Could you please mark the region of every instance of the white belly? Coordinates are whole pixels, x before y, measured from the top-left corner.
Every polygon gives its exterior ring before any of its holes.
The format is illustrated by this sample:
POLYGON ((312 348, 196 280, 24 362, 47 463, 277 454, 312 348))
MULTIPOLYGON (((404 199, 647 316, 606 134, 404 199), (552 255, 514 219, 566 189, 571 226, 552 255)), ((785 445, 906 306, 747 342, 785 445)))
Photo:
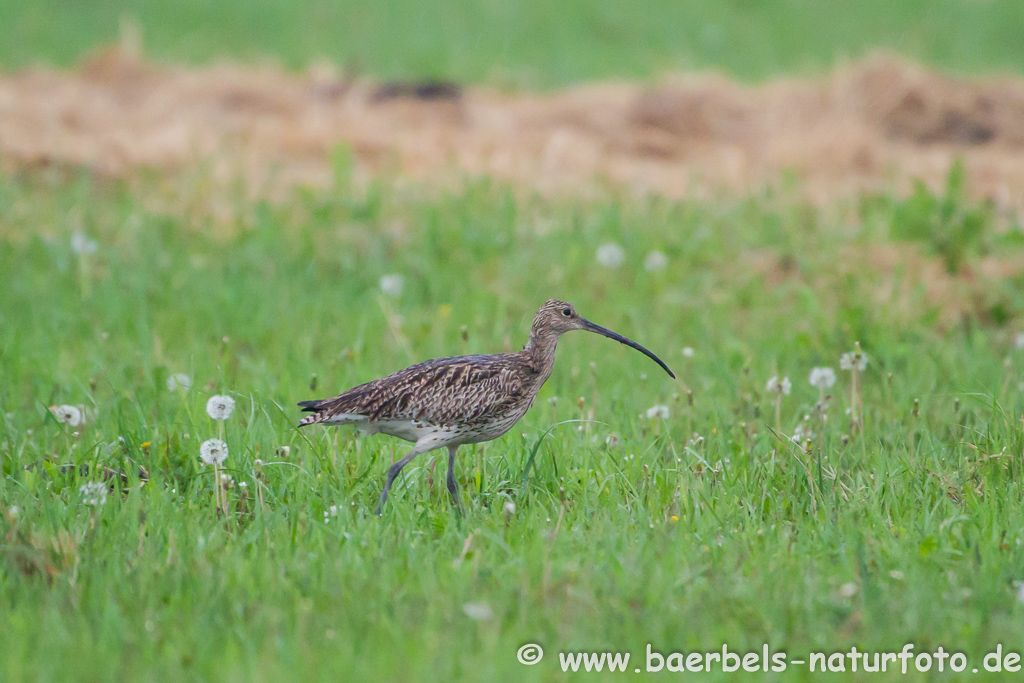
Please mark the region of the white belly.
POLYGON ((526 411, 510 413, 494 421, 469 425, 457 425, 449 426, 432 424, 423 421, 406 419, 382 419, 371 421, 365 416, 350 414, 340 414, 333 417, 327 424, 346 425, 354 425, 361 433, 369 435, 381 433, 415 443, 426 440, 441 445, 478 443, 492 440, 508 432, 526 411))

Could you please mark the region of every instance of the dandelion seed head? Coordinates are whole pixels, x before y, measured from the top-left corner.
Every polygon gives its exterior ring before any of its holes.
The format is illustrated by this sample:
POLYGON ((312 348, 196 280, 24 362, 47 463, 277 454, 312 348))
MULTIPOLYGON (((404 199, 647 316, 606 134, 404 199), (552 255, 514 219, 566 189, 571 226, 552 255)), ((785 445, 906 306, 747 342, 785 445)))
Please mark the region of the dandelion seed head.
POLYGON ((890 577, 896 580, 903 580, 904 576, 903 572, 899 570, 892 570, 888 573, 890 577))
POLYGON ((463 612, 471 619, 479 621, 490 620, 494 616, 492 608, 487 603, 465 603, 463 606, 463 612))
POLYGON ((516 510, 516 506, 514 502, 510 501, 505 501, 503 508, 505 513, 509 515, 514 514, 516 510))
POLYGON ((840 368, 843 370, 851 370, 856 369, 860 371, 865 370, 868 362, 868 356, 862 352, 847 352, 842 355, 840 359, 840 368))
POLYGON ((379 281, 379 286, 382 292, 388 296, 396 298, 400 296, 404 288, 404 276, 400 274, 384 274, 379 281))
POLYGON ((1016 350, 1021 351, 1019 350, 1024 350, 1024 331, 1016 334, 1014 341, 1014 345, 1016 350))
POLYGON ((689 358, 693 358, 695 355, 695 350, 691 347, 684 347, 682 350, 682 356, 689 358))
POLYGON ((599 265, 609 268, 617 268, 621 266, 625 259, 625 251, 618 243, 610 242, 600 246, 597 251, 596 258, 599 265))
POLYGON ((98 245, 96 241, 89 239, 82 231, 76 231, 72 236, 70 240, 71 248, 76 254, 81 255, 94 254, 98 249, 98 245))
POLYGON ((850 582, 852 583, 845 583, 840 586, 839 591, 840 596, 848 598, 853 596, 857 593, 858 589, 857 584, 850 582))
POLYGON ((815 387, 823 390, 827 390, 835 384, 836 378, 833 368, 829 367, 814 367, 811 372, 809 378, 809 383, 815 387))
POLYGON ((792 385, 790 380, 787 376, 780 379, 778 376, 773 376, 768 381, 766 385, 766 391, 770 393, 778 393, 784 395, 789 395, 791 390, 792 385))
POLYGON ((210 439, 202 443, 200 450, 200 458, 204 464, 219 465, 225 461, 228 456, 228 447, 226 443, 219 439, 210 439))
POLYGON ((608 446, 613 448, 618 446, 620 442, 620 436, 616 433, 611 433, 607 435, 605 442, 608 446))
POLYGON ((644 261, 644 267, 647 272, 654 272, 664 270, 669 264, 669 259, 663 252, 655 250, 647 254, 644 261))
POLYGON ((815 434, 807 427, 805 422, 801 422, 795 429, 791 438, 792 442, 798 445, 802 445, 805 440, 813 440, 815 434))
POLYGON ((78 407, 71 405, 62 405, 58 406, 51 406, 49 409, 59 423, 73 427, 77 427, 84 423, 82 411, 78 407))
POLYGON ((181 373, 176 373, 169 376, 167 380, 167 387, 170 392, 176 392, 180 389, 184 393, 188 392, 192 384, 192 379, 187 374, 181 373))
POLYGON ((208 401, 206 407, 206 412, 212 419, 223 420, 227 420, 233 412, 235 405, 234 399, 229 396, 223 395, 214 395, 208 401))
POLYGON ((107 496, 107 485, 101 482, 89 482, 79 487, 79 493, 85 504, 95 507, 100 507, 105 503, 107 496))
POLYGON ((670 411, 668 406, 662 405, 654 405, 646 411, 646 415, 647 419, 668 419, 670 416, 670 411))

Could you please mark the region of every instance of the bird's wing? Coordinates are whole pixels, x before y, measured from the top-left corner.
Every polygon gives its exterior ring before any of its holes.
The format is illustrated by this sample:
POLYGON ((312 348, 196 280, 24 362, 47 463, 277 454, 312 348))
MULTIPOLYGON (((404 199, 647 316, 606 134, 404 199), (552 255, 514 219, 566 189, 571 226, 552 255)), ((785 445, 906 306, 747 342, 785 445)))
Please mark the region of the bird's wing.
POLYGON ((323 422, 338 414, 363 415, 372 421, 382 419, 400 419, 419 420, 434 424, 449 424, 467 421, 486 420, 489 415, 501 412, 504 406, 520 397, 525 389, 522 370, 514 360, 505 357, 514 354, 500 354, 495 356, 464 356, 431 360, 410 367, 383 378, 357 386, 332 399, 303 403, 305 410, 317 413, 315 422, 323 422))

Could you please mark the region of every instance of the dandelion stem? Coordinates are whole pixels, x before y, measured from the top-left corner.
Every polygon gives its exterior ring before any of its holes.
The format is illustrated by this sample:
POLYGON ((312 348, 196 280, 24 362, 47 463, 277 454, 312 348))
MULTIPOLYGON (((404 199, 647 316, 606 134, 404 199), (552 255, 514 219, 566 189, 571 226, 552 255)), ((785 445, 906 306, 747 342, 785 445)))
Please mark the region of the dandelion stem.
POLYGON ((782 393, 778 391, 776 398, 775 407, 776 427, 776 431, 780 433, 782 432, 781 425, 781 415, 782 393))
POLYGON ((214 475, 215 483, 214 481, 215 504, 216 508, 219 509, 221 508, 220 496, 220 475, 218 463, 214 462, 214 475))

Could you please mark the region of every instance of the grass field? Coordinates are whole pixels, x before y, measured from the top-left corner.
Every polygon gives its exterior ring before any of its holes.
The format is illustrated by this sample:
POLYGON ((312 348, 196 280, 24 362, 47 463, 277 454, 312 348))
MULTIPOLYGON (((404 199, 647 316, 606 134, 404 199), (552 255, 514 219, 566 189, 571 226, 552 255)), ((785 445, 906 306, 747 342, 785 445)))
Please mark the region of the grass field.
MULTIPOLYGON (((173 212, 146 209, 147 189, 27 176, 0 184, 0 420, 0 501, 0 676, 5 680, 545 680, 559 677, 558 651, 629 651, 641 668, 647 642, 663 652, 770 647, 795 659, 811 651, 899 651, 907 641, 921 650, 963 651, 975 667, 989 649, 1024 650, 1022 513, 1021 352, 1013 340, 1024 304, 1021 278, 985 279, 981 259, 1019 257, 1022 234, 991 208, 949 197, 875 198, 839 210, 814 210, 776 195, 707 204, 609 198, 595 204, 535 199, 483 182, 454 195, 429 196, 385 185, 300 194, 276 206, 238 200, 227 210, 196 200, 173 212), (555 373, 524 420, 497 442, 462 449, 458 476, 469 511, 459 520, 443 492, 444 461, 437 453, 415 460, 397 481, 383 519, 372 516, 387 464, 406 447, 388 438, 295 427, 298 400, 320 397, 428 357, 519 347, 536 306, 551 295, 571 299, 583 315, 631 336, 663 356, 680 376, 675 383, 644 357, 597 336, 575 333, 563 338, 555 373), (217 513, 212 472, 199 463, 200 444, 222 428, 228 447, 227 517, 217 513), (851 429, 851 376, 838 362, 859 341, 869 360, 861 378, 864 432, 851 429), (832 366, 838 376, 823 423, 808 376, 814 366, 832 366), (236 412, 223 424, 206 417, 205 402, 215 392, 235 397, 236 412), (84 406, 85 425, 61 425, 49 405, 84 406), (619 243, 626 257, 618 268, 599 265, 595 253, 606 243, 619 243), (533 641, 548 651, 537 667, 518 664, 516 649, 533 641), (90 506, 80 487, 112 477, 104 504, 90 506), (793 390, 777 406, 765 383, 773 375, 790 377, 793 390), (385 273, 405 277, 400 294, 380 292, 385 273), (802 423, 815 434, 798 447, 784 441, 802 423), (648 271, 643 264, 655 249, 667 255, 667 267, 648 271), (173 372, 191 376, 188 393, 167 388, 173 372), (885 252, 901 255, 896 269, 876 265, 885 252), (920 280, 914 264, 927 265, 935 282, 920 280), (660 404, 669 417, 647 417, 660 404)), ((789 668, 785 680, 807 679, 806 667, 789 668)))
POLYGON ((1017 0, 906 0, 896 3, 883 0, 732 0, 723 2, 657 0, 637 4, 616 0, 526 1, 461 0, 445 3, 415 3, 404 0, 373 2, 306 0, 257 0, 253 2, 106 0, 66 3, 52 0, 0 3, 0 66, 9 68, 39 63, 70 65, 102 44, 118 41, 122 18, 139 25, 147 53, 161 61, 196 63, 225 58, 261 62, 271 57, 295 69, 326 58, 337 64, 348 63, 378 78, 441 77, 500 85, 544 87, 609 77, 642 78, 694 68, 719 68, 744 79, 761 79, 786 71, 818 72, 838 60, 854 58, 876 47, 888 48, 925 63, 966 72, 1001 70, 1024 73, 1024 6, 1017 0))

